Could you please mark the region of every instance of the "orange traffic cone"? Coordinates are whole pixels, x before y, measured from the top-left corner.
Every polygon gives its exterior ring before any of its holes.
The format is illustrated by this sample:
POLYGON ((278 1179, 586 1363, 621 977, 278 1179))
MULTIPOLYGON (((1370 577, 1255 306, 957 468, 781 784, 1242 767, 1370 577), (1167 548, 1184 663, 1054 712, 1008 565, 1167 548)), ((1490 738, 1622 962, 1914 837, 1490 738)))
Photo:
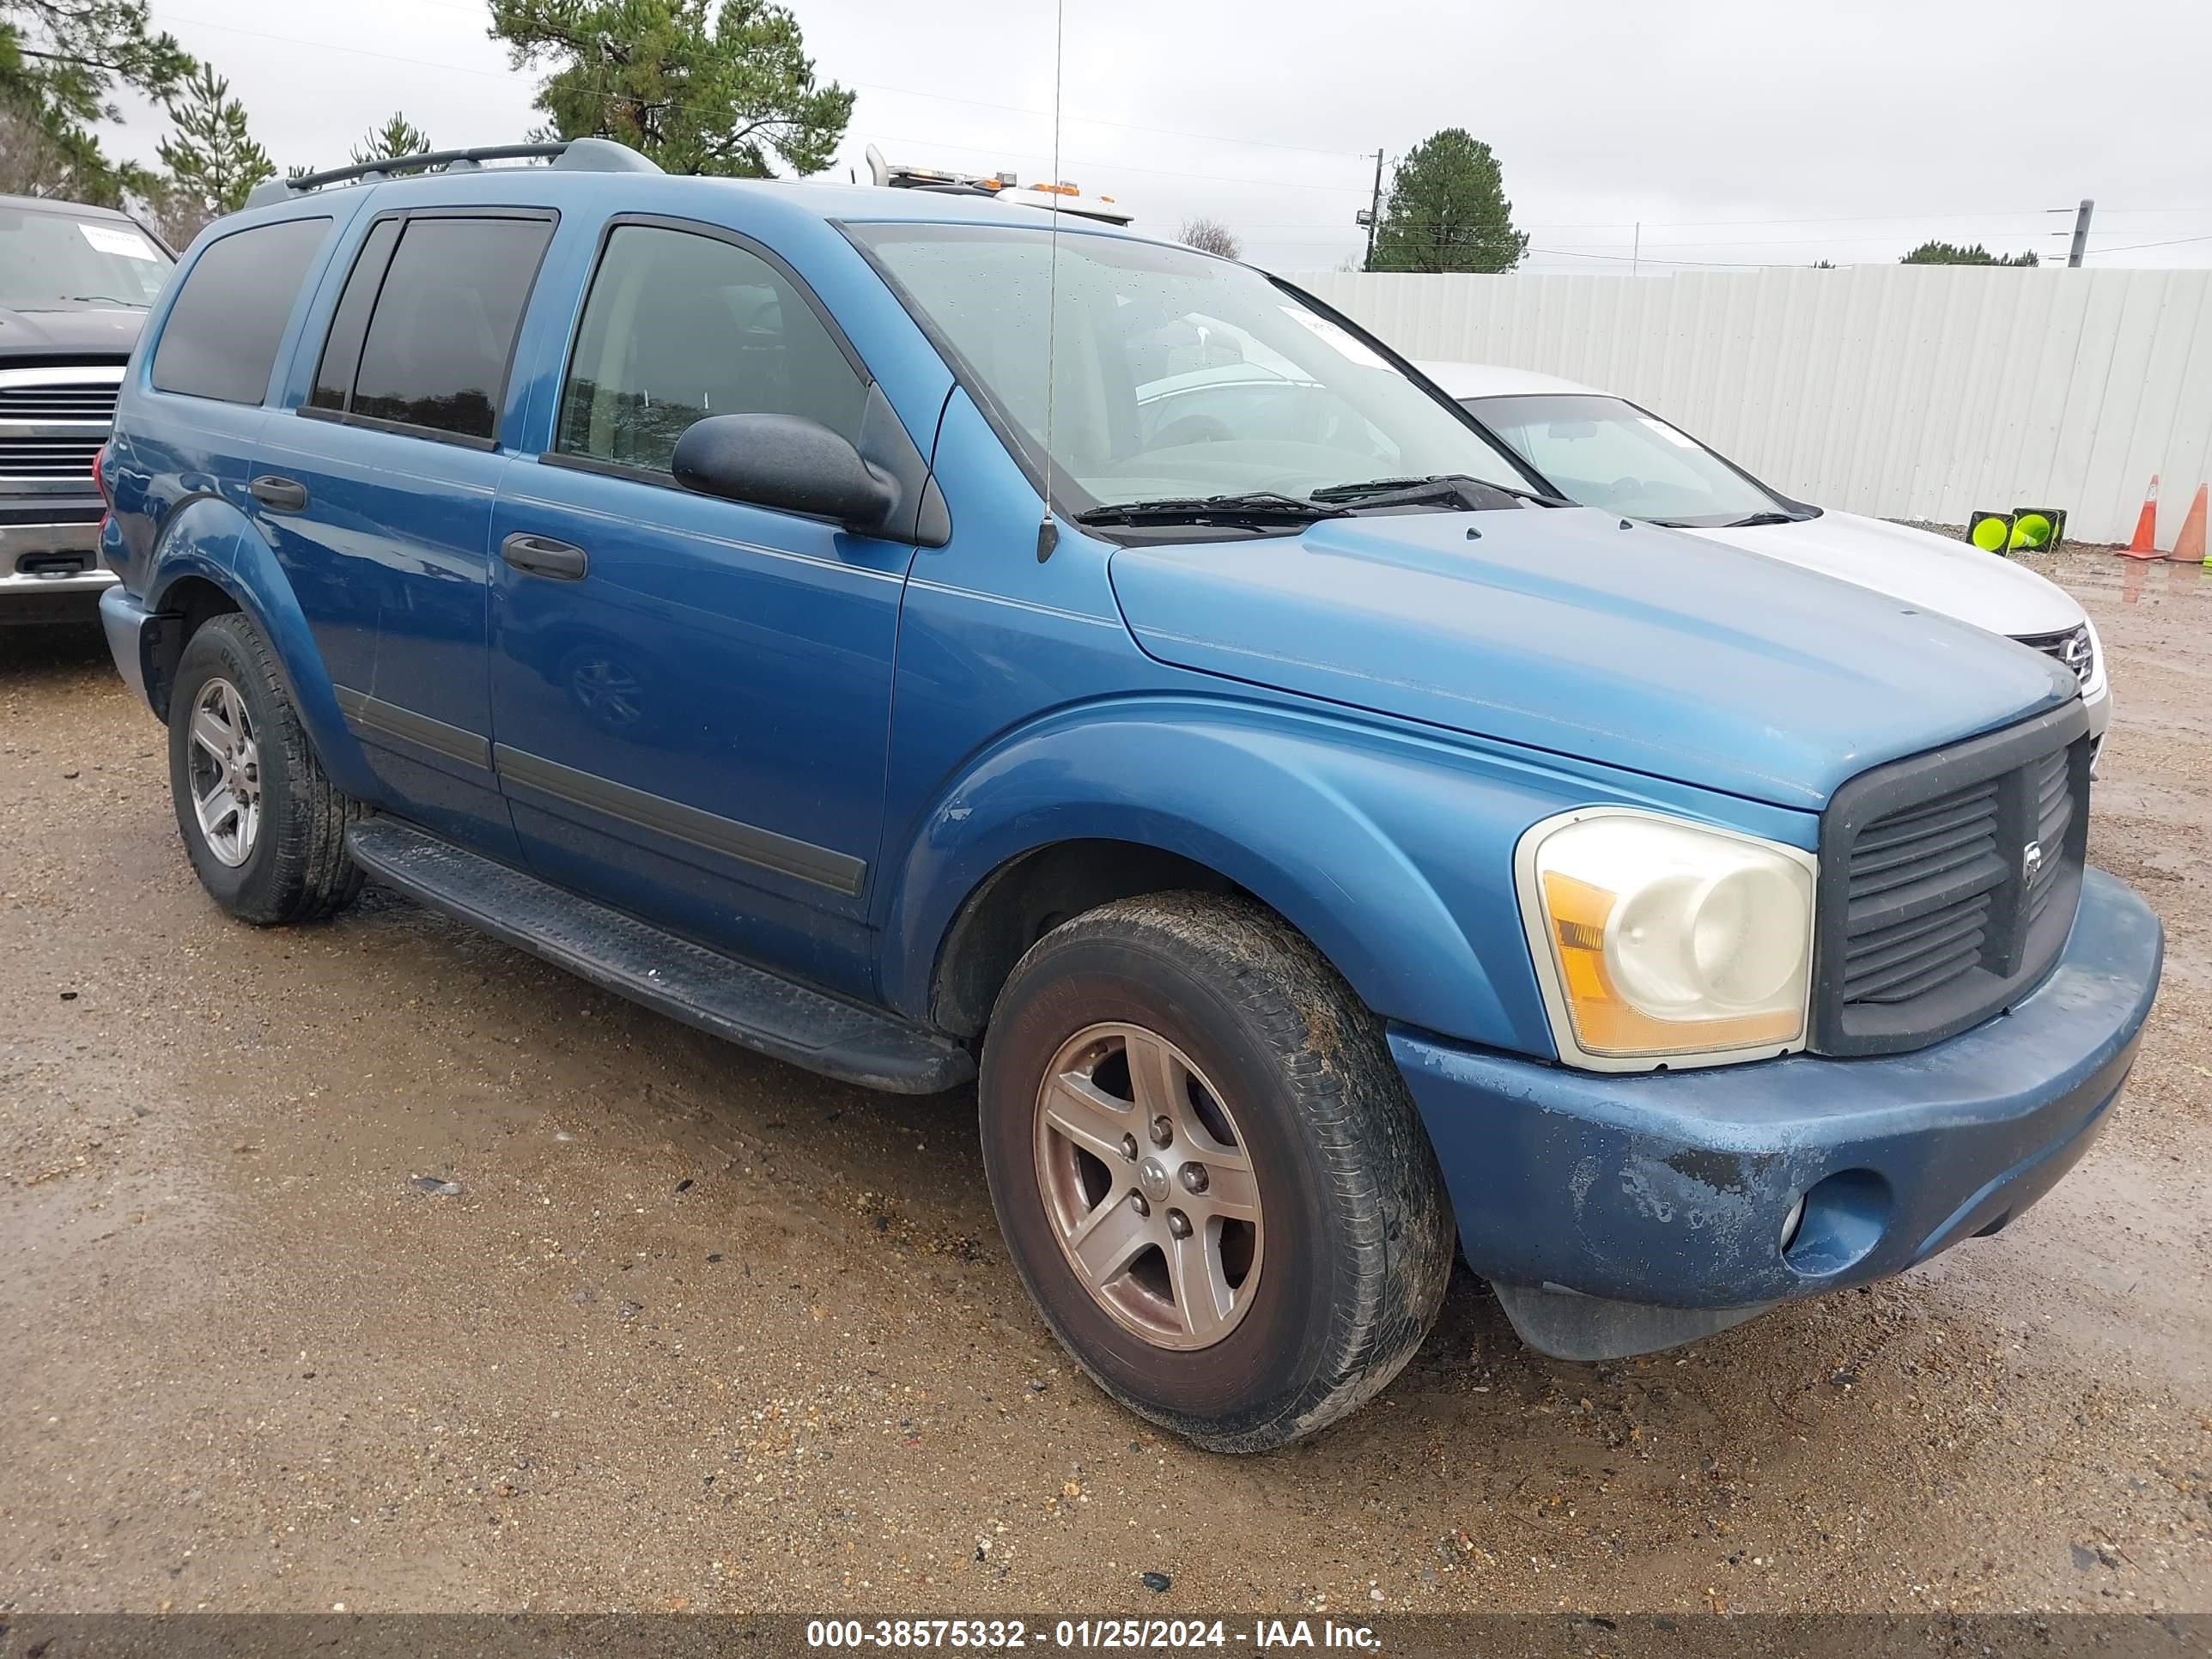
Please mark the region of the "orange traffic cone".
POLYGON ((2208 488, 2201 483, 2178 535, 2172 557, 2174 561, 2200 563, 2206 562, 2208 488))
POLYGON ((2146 559, 2160 557, 2155 547, 2156 515, 2159 490, 2159 477, 2154 473, 2151 478, 2131 541, 2118 551, 2124 556, 2146 559))

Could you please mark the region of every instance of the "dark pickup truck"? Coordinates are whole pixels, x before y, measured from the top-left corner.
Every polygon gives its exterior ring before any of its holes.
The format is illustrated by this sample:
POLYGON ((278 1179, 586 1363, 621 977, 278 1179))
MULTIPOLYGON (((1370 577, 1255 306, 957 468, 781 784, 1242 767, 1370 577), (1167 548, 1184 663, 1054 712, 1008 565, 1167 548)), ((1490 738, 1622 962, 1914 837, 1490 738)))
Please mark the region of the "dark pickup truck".
POLYGON ((102 502, 92 473, 95 458, 112 427, 117 390, 149 307, 158 295, 173 263, 167 250, 130 216, 107 209, 30 198, 0 196, 0 624, 75 614, 91 617, 91 595, 116 580, 96 557, 102 502))

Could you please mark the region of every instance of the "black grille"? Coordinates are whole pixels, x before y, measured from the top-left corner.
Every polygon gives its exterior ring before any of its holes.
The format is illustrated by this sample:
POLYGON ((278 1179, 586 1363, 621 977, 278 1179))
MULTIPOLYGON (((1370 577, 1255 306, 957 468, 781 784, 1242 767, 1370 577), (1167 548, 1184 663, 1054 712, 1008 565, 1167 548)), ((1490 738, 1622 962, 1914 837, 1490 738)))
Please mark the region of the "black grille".
POLYGON ((107 435, 102 432, 81 436, 25 438, 0 433, 0 478, 66 478, 84 480, 88 491, 91 489, 90 470, 95 455, 107 435))
POLYGON ((0 422, 97 422, 105 427, 112 423, 118 388, 112 385, 52 384, 0 387, 0 422))
POLYGON ((2087 623, 2053 634, 2017 636, 2017 641, 2053 659, 2075 675, 2080 683, 2087 684, 2094 667, 2094 648, 2087 623))
POLYGON ((2089 744, 2079 702, 2011 729, 1868 772, 1839 788, 1823 820, 1813 1046, 1832 1054, 1897 1052, 1933 1042, 1989 1017, 2041 981, 2063 946, 2078 896, 2086 836, 2089 744))

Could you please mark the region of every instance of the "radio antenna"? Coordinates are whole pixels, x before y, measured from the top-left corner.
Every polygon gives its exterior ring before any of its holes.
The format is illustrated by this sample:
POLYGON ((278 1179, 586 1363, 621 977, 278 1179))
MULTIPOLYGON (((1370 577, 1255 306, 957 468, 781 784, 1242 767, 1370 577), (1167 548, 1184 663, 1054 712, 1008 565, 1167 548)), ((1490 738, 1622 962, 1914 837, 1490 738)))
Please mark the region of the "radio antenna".
POLYGON ((1048 560, 1056 546, 1059 534, 1052 510, 1053 452, 1056 405, 1056 325, 1057 264, 1060 208, 1061 109, 1065 0, 1055 0, 1054 71, 1053 105, 1053 176, 1048 210, 1050 215, 1048 295, 1047 410, 1042 514, 1038 530, 1036 556, 1040 565, 1048 560))

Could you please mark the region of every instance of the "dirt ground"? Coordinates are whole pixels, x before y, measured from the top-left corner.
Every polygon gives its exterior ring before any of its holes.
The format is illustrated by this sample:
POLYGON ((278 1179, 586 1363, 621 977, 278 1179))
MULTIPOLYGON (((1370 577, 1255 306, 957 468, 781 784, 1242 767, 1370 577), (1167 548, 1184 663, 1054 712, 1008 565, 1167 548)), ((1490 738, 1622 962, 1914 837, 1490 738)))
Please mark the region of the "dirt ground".
POLYGON ((375 890, 332 925, 267 933, 226 923, 201 895, 178 848, 158 727, 117 681, 96 638, 0 639, 0 1613, 109 1609, 655 1609, 896 1613, 1557 1610, 2212 1609, 2212 1059, 2195 998, 2212 992, 2212 574, 2082 553, 2054 571, 2090 605, 2110 650, 2120 711, 2091 835, 2093 859, 2137 884, 2169 927, 2167 979, 2128 1100, 2084 1165, 1999 1238, 1970 1242, 1907 1279, 1799 1304, 1681 1352, 1592 1368, 1523 1351, 1480 1283, 1462 1273, 1433 1339, 1391 1390, 1346 1425, 1280 1455, 1224 1461, 1164 1439, 1099 1395, 1054 1346, 1003 1257, 984 1190, 969 1097, 918 1102, 871 1097, 717 1043, 375 890))

